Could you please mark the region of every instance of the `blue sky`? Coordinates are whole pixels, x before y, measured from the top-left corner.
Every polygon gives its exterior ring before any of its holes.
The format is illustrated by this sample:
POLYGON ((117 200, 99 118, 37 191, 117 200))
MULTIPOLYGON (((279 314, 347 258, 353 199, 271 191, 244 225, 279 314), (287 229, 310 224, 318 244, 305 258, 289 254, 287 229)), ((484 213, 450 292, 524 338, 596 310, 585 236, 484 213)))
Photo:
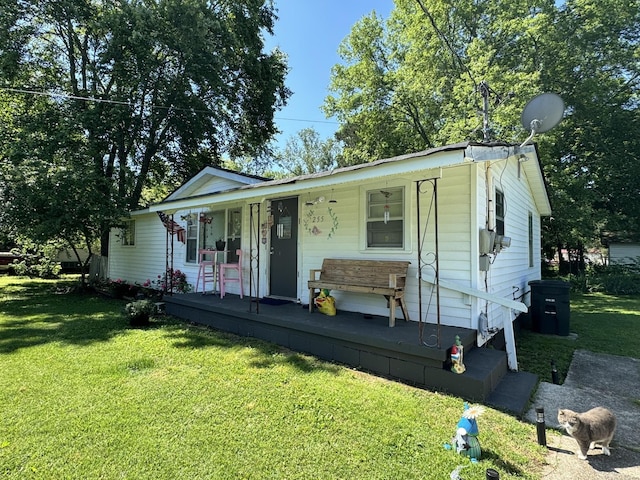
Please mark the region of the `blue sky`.
POLYGON ((386 19, 393 8, 393 0, 275 0, 278 18, 274 30, 274 36, 266 39, 267 51, 277 46, 288 55, 289 73, 286 80, 286 85, 293 93, 286 107, 275 114, 278 127, 283 133, 276 137, 278 147, 283 148, 287 139, 302 129, 312 127, 318 131, 322 139, 332 136, 338 126, 336 122, 326 118, 320 108, 328 92, 331 68, 340 61, 337 52, 339 44, 350 32, 353 25, 364 16, 375 10, 378 15, 386 19))

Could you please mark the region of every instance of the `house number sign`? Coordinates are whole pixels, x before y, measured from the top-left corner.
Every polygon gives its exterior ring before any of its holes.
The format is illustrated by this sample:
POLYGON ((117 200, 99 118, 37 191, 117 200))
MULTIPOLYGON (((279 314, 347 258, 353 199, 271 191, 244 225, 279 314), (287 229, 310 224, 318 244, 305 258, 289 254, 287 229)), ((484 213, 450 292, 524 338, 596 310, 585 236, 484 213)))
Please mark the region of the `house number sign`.
POLYGON ((303 219, 303 227, 308 233, 314 236, 324 235, 324 231, 328 232, 326 238, 330 240, 337 230, 339 224, 337 215, 330 206, 325 209, 310 208, 303 219))

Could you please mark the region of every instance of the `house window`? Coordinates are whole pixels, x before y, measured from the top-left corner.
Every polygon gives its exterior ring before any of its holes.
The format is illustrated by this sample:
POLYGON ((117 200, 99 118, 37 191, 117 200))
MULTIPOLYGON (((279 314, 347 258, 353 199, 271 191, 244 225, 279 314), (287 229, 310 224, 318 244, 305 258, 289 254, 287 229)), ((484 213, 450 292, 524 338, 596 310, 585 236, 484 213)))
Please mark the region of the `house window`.
POLYGON ((227 262, 233 263, 238 261, 238 257, 236 254, 236 250, 241 248, 241 241, 242 213, 240 208, 226 210, 227 212, 226 247, 228 251, 227 256, 227 262))
POLYGON ((225 248, 228 252, 226 258, 227 262, 238 261, 234 251, 240 247, 241 233, 241 208, 232 208, 234 209, 220 210, 200 213, 192 215, 187 224, 187 262, 194 263, 198 261, 198 250, 202 249, 215 250, 217 241, 221 240, 225 242, 225 248))
POLYGON ((199 248, 202 249, 215 250, 216 241, 220 240, 224 240, 225 233, 225 210, 219 210, 217 211, 201 213, 199 219, 199 248))
POLYGON ((186 261, 192 263, 197 262, 198 236, 198 221, 194 215, 190 215, 187 221, 186 232, 186 261))
POLYGON ((400 187, 368 191, 366 195, 367 206, 366 225, 366 248, 404 248, 404 188, 400 187))
POLYGON ((505 198, 503 192, 497 189, 495 191, 495 228, 496 234, 501 235, 505 235, 505 221, 504 219, 506 210, 505 209, 505 198))
POLYGON ((122 230, 121 237, 121 241, 123 246, 135 246, 135 220, 130 219, 125 221, 122 230))
POLYGON ((534 244, 533 221, 533 216, 531 212, 529 212, 528 217, 528 243, 529 263, 529 267, 534 267, 534 244))

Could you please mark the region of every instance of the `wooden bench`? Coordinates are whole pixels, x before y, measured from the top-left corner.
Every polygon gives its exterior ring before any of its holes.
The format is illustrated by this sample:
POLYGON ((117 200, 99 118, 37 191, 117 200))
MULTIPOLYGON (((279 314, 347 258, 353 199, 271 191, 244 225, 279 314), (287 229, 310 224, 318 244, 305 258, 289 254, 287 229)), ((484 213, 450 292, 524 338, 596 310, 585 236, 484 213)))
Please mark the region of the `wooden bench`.
POLYGON ((410 321, 404 298, 404 292, 408 266, 411 262, 405 261, 335 259, 324 258, 321 269, 311 269, 308 283, 309 293, 309 311, 313 313, 314 301, 322 289, 378 294, 385 296, 389 310, 389 327, 395 326, 395 308, 398 304, 401 308, 405 321, 410 321))

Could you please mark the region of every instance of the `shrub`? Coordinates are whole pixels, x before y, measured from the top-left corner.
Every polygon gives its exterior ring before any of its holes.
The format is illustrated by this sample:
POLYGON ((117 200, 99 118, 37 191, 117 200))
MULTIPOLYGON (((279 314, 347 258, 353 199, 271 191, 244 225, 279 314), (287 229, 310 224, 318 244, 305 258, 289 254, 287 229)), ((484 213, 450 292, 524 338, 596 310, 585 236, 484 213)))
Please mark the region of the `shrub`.
POLYGON ((149 318, 157 313, 157 307, 154 301, 146 299, 142 300, 138 300, 125 304, 125 313, 129 319, 131 326, 144 326, 149 324, 149 318))
POLYGON ((109 280, 108 285, 108 289, 112 295, 116 298, 122 298, 126 295, 131 293, 132 287, 129 283, 124 280, 119 278, 114 280, 109 280))
POLYGON ((586 282, 587 286, 586 291, 593 292, 602 292, 615 295, 623 295, 640 294, 640 263, 638 261, 629 264, 597 265, 589 268, 586 274, 587 280, 586 282))
POLYGON ((174 270, 169 268, 164 275, 158 275, 158 279, 154 282, 158 289, 164 292, 181 293, 189 293, 192 289, 191 285, 187 281, 186 274, 178 269, 174 270))
POLYGON ((142 285, 137 285, 139 294, 141 294, 146 298, 157 300, 159 300, 162 298, 163 292, 158 285, 159 281, 153 282, 148 278, 142 285))
POLYGON ((33 241, 26 239, 19 239, 19 247, 12 249, 12 252, 19 257, 19 260, 15 260, 11 266, 11 270, 16 274, 22 276, 27 276, 31 278, 40 278, 49 279, 58 278, 61 270, 60 264, 54 260, 56 251, 58 247, 54 244, 50 243, 42 244, 37 244, 33 241))

